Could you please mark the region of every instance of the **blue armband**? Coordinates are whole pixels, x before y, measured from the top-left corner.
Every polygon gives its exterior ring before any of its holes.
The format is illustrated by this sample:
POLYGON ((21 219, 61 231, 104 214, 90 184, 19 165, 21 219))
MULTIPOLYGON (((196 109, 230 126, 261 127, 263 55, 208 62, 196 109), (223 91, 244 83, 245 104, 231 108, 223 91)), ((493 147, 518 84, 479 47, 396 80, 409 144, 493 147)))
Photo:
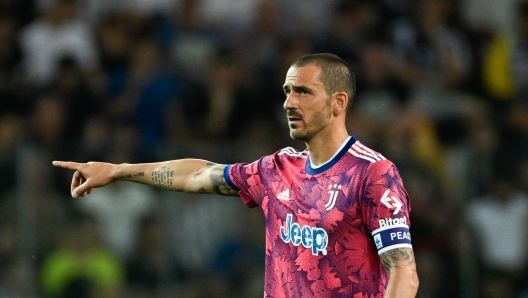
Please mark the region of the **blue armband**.
POLYGON ((389 250, 403 247, 412 248, 410 232, 408 226, 404 224, 398 224, 394 225, 382 227, 372 232, 375 244, 379 255, 389 250))

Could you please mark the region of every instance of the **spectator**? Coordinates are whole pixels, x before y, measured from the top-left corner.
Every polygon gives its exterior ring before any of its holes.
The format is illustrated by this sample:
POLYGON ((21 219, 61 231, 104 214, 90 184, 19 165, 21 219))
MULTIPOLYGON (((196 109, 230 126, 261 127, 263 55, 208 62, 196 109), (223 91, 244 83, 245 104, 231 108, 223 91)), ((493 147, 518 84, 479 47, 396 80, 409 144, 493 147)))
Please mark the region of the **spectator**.
POLYGON ((80 200, 75 202, 81 210, 95 219, 100 229, 103 242, 111 251, 125 261, 131 256, 138 243, 139 227, 141 220, 152 213, 155 206, 156 195, 151 189, 143 187, 139 185, 133 188, 125 188, 118 184, 116 186, 99 192, 94 197, 89 200, 80 200))
POLYGON ((527 101, 528 97, 528 2, 523 2, 518 5, 517 14, 514 26, 508 28, 500 31, 495 35, 484 57, 483 66, 483 77, 484 85, 488 93, 492 98, 502 100, 511 101, 515 99, 527 101))
POLYGON ((77 7, 83 17, 89 20, 93 23, 97 23, 114 13, 118 13, 133 14, 148 17, 153 15, 160 14, 168 16, 173 14, 178 8, 179 0, 119 0, 110 1, 98 0, 86 0, 77 2, 77 7))
POLYGON ((481 277, 481 290, 483 297, 489 298, 500 297, 514 297, 519 294, 528 263, 528 258, 525 252, 528 251, 528 195, 518 188, 513 180, 504 176, 498 176, 489 192, 482 197, 474 199, 467 208, 466 215, 474 233, 475 249, 483 270, 481 277))
POLYGON ((14 87, 20 84, 17 69, 22 59, 22 54, 19 44, 16 39, 17 28, 17 24, 14 16, 0 12, 0 98, 3 98, 0 102, 0 114, 8 112, 17 112, 21 109, 19 104, 22 100, 14 87))
POLYGON ((52 154, 56 154, 60 152, 68 151, 68 146, 73 147, 73 144, 66 144, 59 141, 65 136, 64 134, 66 129, 65 125, 67 116, 66 111, 63 104, 58 96, 53 94, 43 94, 37 101, 33 109, 28 126, 29 137, 27 143, 31 143, 32 147, 40 149, 41 153, 52 154))
POLYGON ((75 60, 71 58, 63 58, 59 63, 57 75, 53 80, 48 89, 50 93, 55 94, 58 99, 64 108, 65 112, 65 116, 64 133, 66 137, 77 142, 79 138, 78 129, 84 127, 88 119, 92 117, 99 112, 101 105, 101 101, 90 80, 82 70, 75 60))
POLYGON ((100 56, 101 70, 106 74, 126 68, 129 62, 132 43, 132 35, 129 28, 127 28, 127 15, 114 13, 103 19, 97 29, 98 44, 97 44, 100 51, 100 56))
POLYGON ((350 64, 355 71, 360 68, 359 63, 360 56, 365 44, 381 35, 381 15, 378 7, 375 2, 369 1, 351 1, 343 0, 337 2, 334 7, 335 13, 335 18, 332 25, 320 40, 316 42, 323 52, 332 52, 337 54, 350 64))
POLYGON ((519 162, 528 159, 528 102, 520 101, 515 101, 508 106, 502 115, 499 128, 501 131, 499 144, 495 156, 495 162, 497 166, 502 172, 506 173, 511 171, 516 172, 519 166, 519 162))
POLYGON ((10 191, 13 191, 16 184, 16 176, 12 174, 15 172, 17 150, 19 145, 22 140, 24 122, 22 118, 9 114, 0 115, 0 194, 10 191))
POLYGON ((334 25, 331 21, 335 16, 335 6, 338 0, 314 1, 293 0, 285 2, 278 2, 281 4, 279 13, 281 28, 283 28, 283 34, 290 38, 300 37, 301 36, 309 40, 313 40, 310 38, 320 38, 334 25), (321 21, 314 22, 315 18, 316 19, 321 21))
POLYGON ((202 28, 211 30, 225 34, 232 34, 235 32, 240 33, 245 31, 254 26, 256 17, 257 5, 262 0, 248 0, 244 1, 232 0, 202 0, 196 2, 196 18, 200 20, 200 25, 202 28))
POLYGON ((460 32, 451 27, 447 23, 449 16, 447 8, 448 0, 427 0, 416 2, 412 16, 408 16, 395 20, 389 27, 390 40, 394 48, 396 57, 400 61, 395 69, 399 71, 399 76, 409 85, 419 85, 423 84, 436 86, 442 89, 457 89, 463 84, 469 75, 472 64, 471 52, 467 38, 460 32))
POLYGON ((355 134, 363 138, 371 138, 370 143, 377 143, 382 140, 372 139, 380 135, 384 129, 399 112, 405 105, 408 99, 408 95, 409 91, 407 86, 397 79, 391 65, 391 53, 389 45, 382 41, 371 40, 365 43, 358 54, 358 70, 356 79, 359 90, 363 90, 357 96, 354 101, 355 108, 350 111, 353 115, 350 119, 355 119, 349 125, 354 126, 355 134))
POLYGON ((14 227, 6 218, 3 213, 2 222, 0 222, 0 230, 2 237, 0 241, 0 298, 7 298, 14 297, 16 291, 19 284, 12 274, 15 270, 18 240, 14 227))
POLYGON ((124 280, 124 269, 123 265, 116 256, 111 253, 100 244, 98 236, 98 227, 95 221, 88 217, 77 214, 71 225, 65 228, 61 243, 56 250, 46 258, 41 269, 41 278, 44 297, 98 297, 105 298, 120 297, 124 280))
POLYGON ((503 0, 499 2, 491 0, 465 0, 460 1, 462 17, 469 29, 482 32, 487 32, 487 34, 493 34, 511 28, 515 19, 514 15, 516 10, 515 7, 519 0, 503 0))
POLYGON ((162 287, 176 287, 178 282, 181 282, 184 277, 182 270, 165 248, 167 244, 166 240, 164 227, 159 216, 154 215, 144 218, 139 221, 140 225, 137 244, 133 254, 127 262, 127 282, 130 287, 130 297, 155 297, 157 293, 162 292, 162 287))
POLYGON ((152 158, 152 154, 158 152, 165 136, 168 117, 167 113, 171 106, 177 102, 181 89, 179 78, 163 68, 164 62, 158 45, 149 39, 143 39, 134 44, 130 63, 126 69, 117 69, 109 74, 106 109, 107 117, 122 123, 130 123, 138 127, 140 135, 140 149, 144 159, 148 160, 152 158))
POLYGON ((39 17, 23 28, 20 34, 20 39, 24 60, 24 68, 26 79, 37 87, 41 88, 51 82, 56 75, 59 67, 60 60, 65 57, 72 57, 81 67, 85 71, 93 71, 97 68, 98 50, 96 47, 94 33, 90 25, 76 16, 75 0, 60 0, 58 4, 46 11, 39 17))
POLYGON ((269 119, 273 110, 269 106, 273 107, 269 100, 263 98, 258 94, 253 94, 252 90, 255 84, 254 80, 248 79, 256 74, 246 66, 236 62, 234 53, 222 53, 212 66, 210 82, 208 88, 209 105, 206 117, 206 129, 208 134, 213 137, 222 138, 235 139, 240 136, 244 127, 239 125, 241 121, 248 123, 255 121, 260 121, 265 118, 269 119), (249 96, 253 97, 251 101, 246 100, 249 96), (244 78, 249 81, 244 83, 244 78), (254 112, 249 111, 256 108, 254 112))

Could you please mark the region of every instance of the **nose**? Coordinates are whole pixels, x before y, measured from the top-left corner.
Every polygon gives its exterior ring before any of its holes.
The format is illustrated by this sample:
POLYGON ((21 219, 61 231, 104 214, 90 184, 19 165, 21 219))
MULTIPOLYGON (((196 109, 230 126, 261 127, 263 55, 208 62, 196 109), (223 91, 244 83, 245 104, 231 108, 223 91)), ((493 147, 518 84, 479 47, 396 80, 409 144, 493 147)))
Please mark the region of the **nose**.
POLYGON ((284 100, 283 108, 286 110, 294 109, 296 108, 298 104, 298 100, 296 97, 294 92, 291 92, 291 93, 287 95, 285 102, 284 100))

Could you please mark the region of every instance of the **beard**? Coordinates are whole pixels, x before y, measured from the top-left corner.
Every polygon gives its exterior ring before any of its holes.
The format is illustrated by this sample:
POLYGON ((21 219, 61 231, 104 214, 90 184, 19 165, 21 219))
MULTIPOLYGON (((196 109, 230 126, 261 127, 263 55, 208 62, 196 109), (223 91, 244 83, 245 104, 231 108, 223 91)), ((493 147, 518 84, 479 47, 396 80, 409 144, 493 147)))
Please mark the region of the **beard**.
POLYGON ((331 102, 330 97, 326 102, 322 109, 316 112, 307 119, 292 111, 288 111, 287 115, 296 117, 302 120, 301 128, 294 124, 290 124, 290 137, 293 139, 302 141, 307 142, 311 140, 314 136, 328 126, 330 122, 331 116, 331 102))

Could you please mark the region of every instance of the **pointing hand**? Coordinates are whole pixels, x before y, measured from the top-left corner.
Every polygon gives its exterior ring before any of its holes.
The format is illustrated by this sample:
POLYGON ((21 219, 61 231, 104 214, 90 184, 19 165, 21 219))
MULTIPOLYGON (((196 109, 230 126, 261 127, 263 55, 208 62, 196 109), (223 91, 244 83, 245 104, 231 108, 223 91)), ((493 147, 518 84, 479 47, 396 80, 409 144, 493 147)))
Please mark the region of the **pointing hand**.
POLYGON ((79 196, 84 197, 84 195, 90 194, 94 188, 106 186, 113 181, 113 174, 115 169, 115 165, 107 163, 95 162, 81 163, 61 161, 53 161, 53 166, 69 169, 75 171, 72 178, 71 187, 71 194, 73 198, 77 198, 79 196))

